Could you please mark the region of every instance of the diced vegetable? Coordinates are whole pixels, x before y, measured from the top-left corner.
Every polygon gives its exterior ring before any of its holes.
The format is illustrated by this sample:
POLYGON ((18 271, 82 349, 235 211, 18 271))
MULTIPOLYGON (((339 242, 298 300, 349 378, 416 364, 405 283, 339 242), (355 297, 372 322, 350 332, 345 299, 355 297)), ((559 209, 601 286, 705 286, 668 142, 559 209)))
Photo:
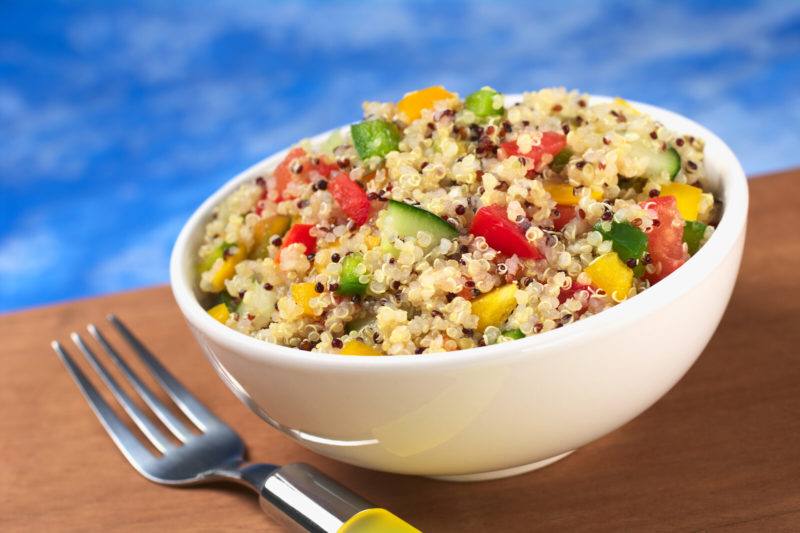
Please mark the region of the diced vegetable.
POLYGON ((642 113, 632 105, 626 100, 617 96, 613 101, 615 105, 616 104, 624 108, 625 112, 631 115, 639 115, 642 113))
POLYGON ((516 284, 512 283, 493 290, 475 299, 471 303, 472 314, 477 315, 479 320, 477 327, 478 331, 482 331, 491 326, 499 327, 505 322, 513 311, 517 304, 515 296, 517 291, 516 284))
POLYGON ((525 338, 525 334, 521 330, 517 328, 518 329, 514 329, 503 331, 501 335, 511 339, 517 340, 525 338))
MULTIPOLYGON (((568 184, 554 183, 545 183, 544 186, 545 190, 549 193, 555 202, 561 206, 573 206, 578 205, 580 197, 576 193, 576 188, 575 188, 568 184)), ((598 201, 602 199, 602 193, 598 191, 592 190, 590 194, 591 198, 598 201)))
POLYGON ((213 267, 217 259, 222 258, 226 250, 235 245, 228 243, 223 243, 215 248, 198 263, 197 270, 200 274, 207 271, 213 267))
POLYGON ((369 217, 370 213, 370 202, 365 191, 356 182, 352 180, 345 173, 339 173, 331 179, 328 188, 335 201, 348 217, 351 220, 358 226, 363 225, 369 217))
POLYGON ((561 231, 568 223, 576 217, 577 211, 574 206, 562 205, 557 205, 556 208, 557 214, 553 213, 553 221, 554 227, 557 231, 561 231))
POLYGON ((365 160, 374 156, 383 157, 390 152, 398 149, 401 134, 395 124, 381 119, 375 119, 351 125, 351 136, 355 147, 361 159, 365 160))
POLYGON ((573 280, 572 284, 569 289, 562 288, 559 294, 558 298, 561 305, 578 292, 583 290, 587 290, 591 291, 591 286, 583 284, 573 280))
POLYGON ((314 311, 310 304, 312 298, 319 296, 314 287, 314 283, 308 282, 296 283, 291 285, 290 290, 291 295, 295 302, 303 308, 303 313, 307 316, 315 316, 314 311))
POLYGON ((282 237, 290 227, 291 219, 288 215, 275 215, 270 217, 259 220, 254 226, 253 231, 254 245, 248 256, 253 259, 262 259, 268 256, 270 241, 276 236, 282 237))
POLYGON ((496 98, 500 93, 489 87, 485 87, 467 96, 465 100, 465 108, 475 114, 479 118, 486 118, 492 116, 498 116, 503 115, 505 109, 501 106, 495 107, 496 98))
POLYGON ((400 237, 416 237, 419 231, 424 231, 431 234, 433 238, 430 247, 438 245, 442 239, 452 239, 458 236, 458 230, 450 224, 434 214, 418 207, 393 200, 389 200, 381 232, 381 238, 382 246, 387 250, 393 250, 393 244, 390 240, 390 235, 394 234, 400 237))
POLYGON ((556 172, 561 172, 565 168, 573 154, 572 150, 568 148, 564 148, 554 156, 553 160, 550 165, 550 168, 556 172))
POLYGON ((532 160, 537 167, 546 153, 554 156, 566 147, 566 136, 556 132, 548 131, 542 133, 540 144, 532 146, 529 151, 521 154, 517 141, 512 141, 501 143, 501 148, 506 157, 517 156, 521 156, 532 160))
POLYGON ((316 238, 310 234, 310 231, 314 226, 310 224, 293 224, 290 228, 283 239, 281 250, 292 244, 299 243, 305 245, 305 254, 315 254, 317 249, 316 242, 316 238))
POLYGON ((652 178, 656 178, 665 173, 671 180, 678 174, 681 164, 681 159, 679 154, 674 148, 670 147, 666 150, 654 149, 637 144, 632 146, 631 155, 638 157, 647 157, 648 163, 644 177, 652 178))
POLYGON ((611 222, 599 223, 595 225, 594 229, 602 234, 604 239, 612 242, 613 249, 624 262, 630 259, 639 260, 647 250, 648 239, 645 233, 628 222, 619 222, 613 221, 611 222))
POLYGON ((683 240, 684 222, 679 213, 676 200, 673 196, 660 196, 640 203, 647 209, 655 211, 659 222, 658 225, 654 225, 648 236, 648 251, 655 266, 655 273, 645 275, 653 284, 673 272, 687 260, 683 247, 683 240))
POLYGON ((421 117, 422 110, 432 108, 436 101, 456 98, 456 95, 448 91, 443 86, 434 86, 408 93, 397 103, 397 110, 405 116, 409 123, 421 117))
POLYGON ((345 326, 345 332, 348 333, 360 330, 364 327, 373 322, 374 322, 375 318, 370 316, 362 316, 364 317, 357 318, 349 322, 345 326))
POLYGON ((686 221, 683 233, 683 241, 687 244, 690 255, 694 255, 699 250, 700 244, 704 238, 705 232, 708 226, 702 222, 696 221, 686 221))
POLYGON ((359 268, 363 263, 363 255, 360 253, 349 253, 342 261, 339 286, 336 292, 343 295, 363 295, 368 287, 368 283, 362 283, 359 278, 365 274, 359 273, 359 268))
POLYGON ((525 259, 539 259, 543 257, 540 251, 531 243, 527 239, 519 227, 507 217, 507 211, 505 207, 500 205, 493 205, 480 208, 473 219, 469 232, 477 236, 482 236, 491 247, 507 255, 515 255, 525 259))
POLYGON ((383 353, 368 345, 360 341, 354 340, 348 340, 339 351, 339 354, 343 355, 358 356, 378 356, 383 355, 383 353))
POLYGON ((295 179, 296 175, 291 172, 291 167, 296 159, 303 158, 306 154, 305 150, 299 147, 297 147, 290 150, 284 159, 275 169, 273 173, 274 179, 274 187, 278 194, 278 201, 282 200, 284 191, 288 185, 290 183, 295 179))
POLYGON ((208 310, 208 314, 221 323, 224 324, 226 323, 230 315, 229 310, 225 303, 221 303, 216 305, 208 310))
POLYGON ((693 221, 697 220, 700 202, 703 192, 701 188, 686 184, 673 182, 662 186, 660 196, 675 196, 678 210, 685 221, 693 221))
POLYGON ((218 297, 218 302, 224 304, 230 312, 236 310, 238 304, 234 300, 232 296, 226 291, 222 291, 218 297))
POLYGON ((236 245, 236 252, 224 258, 224 261, 220 268, 213 274, 211 281, 211 292, 217 293, 221 291, 225 288, 225 281, 231 278, 235 273, 235 268, 237 264, 246 258, 247 252, 246 248, 240 245, 236 245))
POLYGON ((619 257, 616 252, 609 252, 599 257, 593 261, 586 267, 585 271, 591 279, 594 285, 616 300, 621 300, 626 299, 632 286, 633 276, 633 272, 619 257))

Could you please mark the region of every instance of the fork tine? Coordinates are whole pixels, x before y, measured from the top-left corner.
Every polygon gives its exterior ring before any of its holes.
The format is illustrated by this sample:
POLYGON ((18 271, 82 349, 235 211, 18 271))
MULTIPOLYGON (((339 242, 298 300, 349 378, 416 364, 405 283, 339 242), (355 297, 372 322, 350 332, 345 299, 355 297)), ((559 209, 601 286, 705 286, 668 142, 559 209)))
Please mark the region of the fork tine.
POLYGON ((226 426, 225 424, 209 411, 199 400, 186 390, 174 376, 164 368, 158 360, 132 333, 113 313, 106 318, 119 332, 133 348, 142 361, 148 368, 154 377, 186 416, 194 422, 201 430, 206 431, 209 426, 216 425, 226 426))
POLYGON ((122 453, 135 468, 143 473, 145 463, 152 461, 154 457, 123 423, 113 411, 59 342, 53 341, 51 346, 63 363, 104 428, 122 453))
POLYGON ((142 432, 159 451, 163 453, 174 447, 173 445, 162 433, 141 411, 132 401, 125 391, 121 389, 114 377, 110 375, 104 365, 99 361, 94 353, 77 333, 73 332, 71 338, 95 371, 111 391, 117 401, 142 432))
POLYGON ((93 324, 89 324, 87 329, 117 366, 132 386, 154 413, 175 436, 183 442, 187 442, 192 437, 191 433, 186 427, 158 398, 152 391, 138 376, 93 324))

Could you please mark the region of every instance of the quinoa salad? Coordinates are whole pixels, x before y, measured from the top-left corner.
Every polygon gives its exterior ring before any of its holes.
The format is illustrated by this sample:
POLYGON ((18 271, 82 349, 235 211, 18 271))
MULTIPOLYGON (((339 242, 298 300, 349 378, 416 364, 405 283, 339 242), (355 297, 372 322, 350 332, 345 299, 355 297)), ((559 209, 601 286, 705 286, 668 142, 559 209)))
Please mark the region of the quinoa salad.
POLYGON ((562 327, 608 309, 654 285, 686 262, 710 238, 722 209, 707 186, 702 139, 670 130, 623 99, 591 105, 589 95, 556 87, 523 94, 520 103, 508 104, 502 94, 486 86, 463 99, 439 85, 409 93, 397 102, 364 102, 363 120, 315 145, 305 141, 290 149, 275 169, 243 184, 215 208, 197 252, 197 280, 205 309, 222 324, 260 340, 309 351, 348 355, 394 355, 431 354, 511 341, 562 327))

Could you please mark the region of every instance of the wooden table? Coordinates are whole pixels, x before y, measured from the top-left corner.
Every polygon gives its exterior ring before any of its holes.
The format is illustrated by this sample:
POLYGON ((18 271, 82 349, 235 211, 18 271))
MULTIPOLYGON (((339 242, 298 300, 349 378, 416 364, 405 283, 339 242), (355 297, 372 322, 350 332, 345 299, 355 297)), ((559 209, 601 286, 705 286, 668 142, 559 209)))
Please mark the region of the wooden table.
POLYGON ((166 286, 0 316, 0 334, 3 371, 0 375, 0 531, 89 530, 278 530, 259 510, 254 495, 229 485, 188 489, 163 488, 151 484, 129 467, 98 423, 48 345, 50 338, 67 339, 67 334, 112 310, 122 316, 181 379, 243 436, 254 459, 276 462, 304 461, 312 463, 360 493, 396 512, 425 531, 659 530, 800 531, 800 230, 800 170, 760 178, 751 182, 752 201, 745 257, 737 287, 718 331, 699 360, 682 381, 650 410, 615 432, 584 447, 550 468, 509 479, 471 484, 455 484, 373 472, 338 463, 314 455, 266 425, 239 403, 218 379, 192 339, 166 286))

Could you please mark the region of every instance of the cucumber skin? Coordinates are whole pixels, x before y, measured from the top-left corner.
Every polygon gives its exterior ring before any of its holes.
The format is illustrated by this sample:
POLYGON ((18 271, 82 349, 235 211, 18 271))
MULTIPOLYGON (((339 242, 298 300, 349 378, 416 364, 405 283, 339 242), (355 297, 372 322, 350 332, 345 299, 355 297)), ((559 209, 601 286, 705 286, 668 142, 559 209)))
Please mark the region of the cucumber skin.
MULTIPOLYGON (((457 229, 436 215, 418 207, 394 200, 389 200, 387 208, 388 212, 383 222, 386 229, 392 229, 399 237, 415 237, 418 231, 425 231, 431 234, 433 238, 432 245, 437 244, 442 238, 449 239, 455 238, 459 233, 457 229)), ((391 247, 391 242, 383 244, 391 247)))
POLYGON ((363 256, 359 253, 353 253, 347 255, 343 260, 339 284, 339 288, 335 291, 339 294, 349 296, 358 295, 362 295, 366 292, 368 285, 364 284, 359 281, 359 275, 354 272, 357 266, 363 262, 363 256))
POLYGON ((671 147, 665 152, 670 156, 671 164, 668 169, 670 180, 674 180, 680 170, 681 164, 681 158, 677 151, 674 147, 671 147))

